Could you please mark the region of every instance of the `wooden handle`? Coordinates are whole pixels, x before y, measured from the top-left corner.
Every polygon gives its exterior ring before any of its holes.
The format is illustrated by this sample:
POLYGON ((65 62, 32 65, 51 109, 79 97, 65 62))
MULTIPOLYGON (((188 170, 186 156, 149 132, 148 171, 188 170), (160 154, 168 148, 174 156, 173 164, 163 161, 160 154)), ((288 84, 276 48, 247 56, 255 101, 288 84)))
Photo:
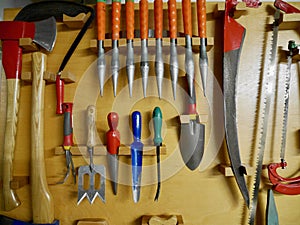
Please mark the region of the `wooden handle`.
POLYGON ((170 38, 172 39, 176 39, 177 37, 177 13, 176 4, 176 0, 169 0, 168 3, 168 14, 169 24, 170 38))
POLYGON ((191 10, 191 0, 182 0, 182 9, 183 17, 184 27, 184 31, 185 35, 190 35, 188 36, 192 37, 192 17, 191 10))
POLYGON ((154 3, 154 11, 155 29, 155 38, 160 39, 162 39, 163 35, 162 36, 163 26, 163 4, 162 0, 155 0, 154 3))
POLYGON ((197 0, 197 11, 198 25, 198 29, 199 37, 202 38, 206 38, 206 0, 197 0))
POLYGON ((97 9, 97 28, 98 40, 104 40, 105 38, 105 32, 106 14, 106 0, 97 0, 96 11, 97 9))
POLYGON ((127 0, 125 6, 126 4, 126 31, 127 39, 129 40, 133 40, 134 38, 134 11, 134 1, 132 0, 127 0))
POLYGON ((141 0, 140 3, 140 31, 141 39, 148 39, 148 1, 146 0, 141 0))
POLYGON ((54 222, 54 206, 53 199, 50 192, 48 188, 46 176, 44 153, 44 96, 45 82, 43 79, 43 75, 46 68, 46 61, 47 57, 44 53, 36 52, 32 54, 32 67, 33 71, 32 86, 32 101, 31 124, 31 182, 32 202, 33 218, 33 222, 37 224, 48 224, 54 222))
POLYGON ((121 8, 121 4, 120 0, 113 0, 112 7, 112 40, 119 40, 120 26, 121 8))
POLYGON ((5 211, 9 211, 15 208, 21 204, 15 192, 11 189, 10 184, 12 180, 13 176, 13 163, 15 147, 15 142, 17 127, 18 115, 19 103, 20 83, 20 79, 7 79, 7 113, 5 131, 4 145, 3 160, 3 171, 2 169, 3 175, 2 177, 3 181, 3 187, 4 209, 5 211))
POLYGON ((87 109, 87 114, 88 130, 88 134, 87 147, 90 148, 94 147, 96 144, 95 137, 96 139, 96 125, 95 121, 96 117, 96 107, 93 105, 89 105, 87 109))

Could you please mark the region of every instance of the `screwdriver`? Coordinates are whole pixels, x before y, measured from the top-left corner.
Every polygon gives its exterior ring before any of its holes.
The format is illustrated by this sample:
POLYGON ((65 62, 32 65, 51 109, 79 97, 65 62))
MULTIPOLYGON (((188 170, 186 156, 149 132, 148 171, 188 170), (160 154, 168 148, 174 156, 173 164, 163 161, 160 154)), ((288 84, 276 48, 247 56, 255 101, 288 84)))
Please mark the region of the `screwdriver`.
POLYGON ((162 113, 160 108, 159 107, 155 107, 155 108, 153 111, 153 116, 154 134, 154 138, 153 140, 156 147, 157 163, 157 181, 158 179, 157 185, 157 189, 154 201, 158 201, 159 196, 160 192, 161 183, 160 168, 160 147, 162 144, 161 130, 162 126, 162 113))
POLYGON ((114 96, 116 96, 118 80, 119 71, 120 67, 119 54, 119 46, 120 26, 121 6, 121 0, 113 0, 112 3, 112 50, 111 67, 113 83, 113 88, 114 96))
POLYGON ((136 204, 139 201, 140 195, 141 180, 142 168, 143 147, 143 143, 141 141, 141 133, 142 127, 141 120, 142 122, 141 113, 138 111, 134 111, 132 114, 132 128, 134 141, 131 145, 131 149, 132 179, 132 185, 133 199, 136 204))
POLYGON ((107 119, 109 127, 109 131, 106 133, 107 145, 107 150, 108 152, 107 157, 112 184, 114 196, 115 195, 117 194, 118 180, 118 167, 119 157, 118 157, 120 142, 120 134, 117 128, 119 120, 119 116, 116 112, 112 112, 108 114, 107 119))

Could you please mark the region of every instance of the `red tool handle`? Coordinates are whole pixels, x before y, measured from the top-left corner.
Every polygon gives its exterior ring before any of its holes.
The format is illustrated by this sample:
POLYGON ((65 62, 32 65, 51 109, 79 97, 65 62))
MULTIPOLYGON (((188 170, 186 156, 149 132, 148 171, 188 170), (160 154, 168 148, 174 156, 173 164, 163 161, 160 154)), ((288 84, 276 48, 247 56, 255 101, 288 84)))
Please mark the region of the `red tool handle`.
POLYGON ((168 3, 168 14, 169 24, 170 38, 172 39, 176 39, 177 37, 177 15, 176 0, 169 0, 168 3))
POLYGON ((60 75, 57 75, 56 78, 56 96, 57 100, 56 109, 56 114, 63 114, 64 112, 63 108, 64 96, 64 80, 60 79, 60 75))
POLYGON ((102 1, 98 0, 97 3, 96 7, 97 11, 97 28, 98 40, 104 40, 105 38, 105 32, 106 14, 106 1, 104 0, 102 1))
POLYGON ((112 40, 119 40, 120 32, 120 26, 121 8, 121 1, 119 0, 113 0, 112 5, 112 40))
POLYGON ((69 147, 73 146, 73 128, 72 115, 72 111, 73 103, 64 103, 62 104, 64 115, 64 135, 63 146, 65 147, 69 147))
POLYGON ((185 35, 190 35, 188 36, 192 37, 192 21, 191 4, 191 0, 182 0, 182 9, 183 17, 184 27, 184 31, 185 35))
POLYGON ((133 40, 134 38, 134 11, 134 1, 132 0, 127 0, 125 5, 126 9, 126 30, 127 40, 133 40))
POLYGON ((162 33, 163 31, 163 1, 161 0, 154 0, 154 14, 155 32, 155 38, 158 39, 162 39, 163 35, 162 33))
POLYGON ((117 129, 119 118, 118 114, 114 112, 112 112, 108 114, 107 119, 110 130, 106 133, 107 143, 107 151, 111 154, 118 154, 118 152, 120 144, 120 134, 118 130, 117 129))
POLYGON ((283 194, 292 195, 296 195, 300 194, 300 176, 293 178, 285 178, 281 176, 277 173, 277 169, 280 168, 288 166, 286 162, 283 163, 273 163, 268 166, 268 172, 269 178, 271 182, 273 185, 273 189, 278 192, 283 194))
POLYGON ((206 0, 197 0, 197 13, 198 25, 198 29, 199 37, 202 38, 206 38, 206 0))
POLYGON ((274 4, 275 7, 283 11, 288 14, 295 13, 300 13, 300 10, 296 8, 288 3, 281 0, 276 0, 274 4))
POLYGON ((140 35, 142 40, 144 39, 148 39, 148 1, 146 0, 141 0, 140 3, 140 35))

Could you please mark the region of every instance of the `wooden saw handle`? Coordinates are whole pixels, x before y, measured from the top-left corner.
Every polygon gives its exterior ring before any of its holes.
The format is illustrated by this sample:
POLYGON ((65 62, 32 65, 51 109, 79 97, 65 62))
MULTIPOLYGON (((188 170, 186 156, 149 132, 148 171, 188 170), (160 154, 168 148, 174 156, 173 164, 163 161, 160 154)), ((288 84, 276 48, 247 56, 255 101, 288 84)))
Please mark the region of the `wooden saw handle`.
POLYGON ((94 147, 96 144, 95 137, 96 139, 96 128, 95 124, 96 112, 96 107, 93 105, 89 105, 87 109, 88 128, 88 132, 87 147, 90 148, 94 147))
POLYGON ((45 82, 43 79, 43 74, 46 69, 46 55, 40 52, 36 52, 32 54, 32 67, 33 71, 32 88, 32 101, 31 124, 31 184, 32 202, 33 218, 33 222, 37 224, 48 224, 54 222, 54 205, 52 197, 47 184, 45 164, 44 153, 44 96, 45 82))

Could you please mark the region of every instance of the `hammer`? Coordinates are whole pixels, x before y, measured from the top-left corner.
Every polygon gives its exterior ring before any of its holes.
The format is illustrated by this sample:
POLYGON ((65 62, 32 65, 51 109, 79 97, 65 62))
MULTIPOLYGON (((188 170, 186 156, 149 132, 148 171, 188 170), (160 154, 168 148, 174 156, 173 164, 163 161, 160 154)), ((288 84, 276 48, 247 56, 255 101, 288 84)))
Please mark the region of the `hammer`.
POLYGON ((22 49, 19 45, 19 38, 30 38, 35 42, 50 52, 54 45, 56 37, 56 22, 54 18, 49 18, 49 19, 33 23, 34 22, 8 21, 0 21, 0 39, 2 42, 2 63, 5 71, 7 82, 7 117, 6 122, 4 143, 3 162, 3 187, 4 209, 5 211, 9 211, 20 205, 20 202, 16 193, 9 187, 13 177, 13 162, 15 147, 15 140, 17 129, 18 111, 19 105, 20 83, 22 60, 22 49))

